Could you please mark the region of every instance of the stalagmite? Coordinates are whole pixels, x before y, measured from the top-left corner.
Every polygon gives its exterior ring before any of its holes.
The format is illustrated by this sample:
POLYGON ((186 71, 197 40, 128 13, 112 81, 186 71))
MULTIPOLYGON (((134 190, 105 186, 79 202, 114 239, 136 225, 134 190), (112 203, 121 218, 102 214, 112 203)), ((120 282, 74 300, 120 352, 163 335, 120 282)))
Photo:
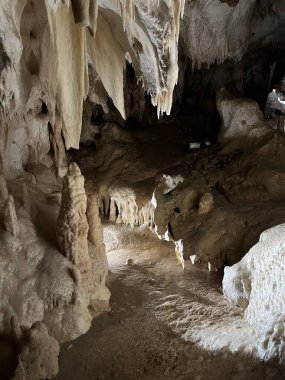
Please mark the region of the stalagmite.
POLYGON ((105 253, 103 239, 103 229, 99 212, 99 198, 97 194, 96 193, 89 196, 88 195, 87 206, 87 218, 89 226, 88 236, 88 240, 95 246, 100 253, 105 253))
POLYGON ((117 217, 117 216, 115 201, 112 199, 110 203, 110 210, 109 219, 111 222, 115 222, 117 217))
POLYGON ((63 178, 62 201, 57 222, 57 239, 61 252, 75 265, 83 272, 91 270, 92 265, 88 250, 88 243, 87 239, 88 235, 88 224, 86 216, 87 200, 84 188, 84 178, 81 174, 80 170, 76 163, 72 163, 69 167, 68 174, 63 178))
POLYGON ((4 206, 4 221, 3 219, 4 228, 14 236, 17 236, 19 232, 19 226, 15 207, 14 200, 13 196, 10 194, 7 199, 4 206))
MULTIPOLYGON (((89 248, 92 250, 94 262, 93 267, 92 277, 95 284, 95 289, 98 284, 104 286, 106 276, 108 272, 108 266, 103 235, 103 227, 99 211, 99 195, 95 192, 92 194, 88 195, 87 208, 87 218, 89 226, 88 240, 93 245, 89 248)), ((105 301, 106 309, 108 306, 109 292, 105 287, 104 292, 106 293, 107 297, 105 301)))
POLYGON ((36 322, 31 328, 22 340, 21 345, 21 351, 18 358, 18 366, 15 372, 14 380, 27 380, 50 379, 57 375, 58 368, 59 344, 53 337, 49 336, 46 326, 40 322, 36 322))

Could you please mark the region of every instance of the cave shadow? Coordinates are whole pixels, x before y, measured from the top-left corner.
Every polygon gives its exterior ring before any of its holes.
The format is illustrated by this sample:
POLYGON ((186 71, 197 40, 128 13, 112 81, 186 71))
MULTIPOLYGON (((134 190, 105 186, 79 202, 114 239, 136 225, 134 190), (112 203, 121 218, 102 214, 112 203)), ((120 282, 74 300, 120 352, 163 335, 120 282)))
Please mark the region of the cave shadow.
POLYGON ((18 348, 11 336, 8 334, 3 334, 0 334, 0 379, 3 380, 7 380, 11 379, 14 375, 18 362, 17 356, 18 354, 18 348))

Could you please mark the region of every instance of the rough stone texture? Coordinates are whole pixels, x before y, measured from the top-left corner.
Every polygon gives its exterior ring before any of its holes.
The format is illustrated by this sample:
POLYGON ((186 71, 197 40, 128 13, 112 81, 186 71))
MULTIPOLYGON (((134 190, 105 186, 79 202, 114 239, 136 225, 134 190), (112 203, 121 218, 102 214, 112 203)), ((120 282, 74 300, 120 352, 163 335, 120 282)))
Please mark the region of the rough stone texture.
POLYGON ((232 148, 240 148, 248 146, 256 140, 267 133, 269 130, 264 120, 262 112, 255 101, 248 99, 236 98, 223 88, 217 95, 217 106, 222 122, 219 139, 222 144, 228 144, 232 146, 232 148))
POLYGON ((9 196, 6 182, 4 175, 0 175, 0 198, 2 201, 6 201, 8 198, 8 194, 9 196))
POLYGON ((57 341, 53 337, 49 336, 46 326, 40 322, 34 323, 29 331, 25 333, 21 343, 22 347, 21 351, 18 357, 19 363, 15 373, 14 380, 29 380, 50 379, 56 376, 58 372, 58 367, 59 345, 57 341))
POLYGON ((123 91, 126 60, 133 66, 136 79, 150 95, 159 115, 165 112, 170 113, 174 88, 178 80, 178 40, 180 33, 184 59, 189 56, 194 66, 210 65, 215 62, 222 63, 229 59, 240 60, 251 46, 283 44, 282 33, 278 33, 285 11, 284 1, 263 2, 245 0, 221 2, 220 0, 187 2, 183 1, 147 1, 142 0, 128 1, 94 0, 83 3, 79 0, 65 1, 40 0, 34 3, 16 0, 12 2, 2 2, 0 7, 1 29, 0 63, 1 75, 1 107, 0 150, 3 161, 5 175, 13 178, 23 171, 26 164, 35 161, 50 165, 52 157, 56 170, 62 177, 66 172, 65 148, 78 148, 81 132, 83 101, 87 95, 90 81, 89 98, 107 109, 106 96, 107 93, 123 117, 127 117, 123 91), (88 76, 96 78, 97 84, 88 80, 88 76), (49 152, 52 144, 53 155, 49 152))
POLYGON ((4 217, 3 215, 4 221, 3 219, 4 228, 13 235, 17 236, 19 232, 19 226, 17 218, 17 216, 15 208, 14 199, 12 195, 10 194, 7 199, 4 206, 4 217))
POLYGON ((237 5, 239 1, 240 0, 219 0, 223 3, 227 3, 229 6, 233 6, 232 7, 237 5))
POLYGON ((259 242, 254 246, 250 250, 240 262, 231 267, 226 267, 223 282, 223 290, 225 295, 232 303, 240 306, 245 310, 244 317, 251 324, 255 326, 260 335, 262 341, 259 348, 260 354, 267 359, 271 357, 278 356, 284 363, 285 359, 284 352, 285 347, 284 332, 284 268, 284 241, 285 225, 282 224, 263 232, 260 236, 259 242))
MULTIPOLYGON (((185 259, 195 256, 204 268, 217 269, 240 258, 263 228, 281 221, 284 216, 283 203, 277 205, 276 201, 284 201, 284 142, 276 135, 269 135, 260 111, 253 101, 234 97, 222 90, 218 95, 218 107, 223 123, 220 140, 225 149, 212 156, 213 163, 204 158, 181 163, 176 176, 172 173, 165 174, 163 164, 157 169, 137 164, 131 184, 104 178, 108 183, 87 200, 84 188, 84 179, 76 165, 72 164, 63 182, 62 200, 57 227, 57 236, 62 255, 55 248, 53 211, 44 212, 46 198, 41 194, 42 188, 32 187, 32 194, 40 198, 33 205, 24 183, 22 195, 14 198, 24 206, 16 211, 12 196, 8 192, 4 179, 18 179, 9 185, 9 190, 24 178, 40 187, 37 172, 29 170, 39 164, 63 177, 67 170, 66 149, 79 147, 83 116, 88 127, 92 111, 83 115, 83 105, 88 94, 88 101, 102 105, 105 112, 114 105, 124 119, 132 109, 131 105, 125 106, 124 81, 127 60, 134 73, 133 83, 141 86, 137 93, 126 95, 128 102, 137 104, 145 89, 159 116, 164 113, 170 114, 175 86, 178 80, 178 41, 180 36, 181 57, 185 71, 189 60, 194 68, 232 61, 217 73, 213 84, 206 76, 202 79, 205 88, 220 89, 220 77, 234 77, 236 90, 242 91, 243 75, 242 64, 229 73, 234 62, 242 59, 247 51, 271 45, 284 47, 283 22, 285 11, 284 1, 230 0, 197 1, 141 0, 67 0, 5 1, 0 3, 0 158, 1 164, 0 191, 1 201, 6 201, 3 216, 4 229, 0 235, 0 330, 6 331, 11 317, 17 317, 22 325, 29 327, 35 322, 44 320, 50 333, 60 341, 70 340, 87 331, 93 317, 108 307, 109 293, 104 284, 107 270, 98 206, 117 223, 153 227, 159 238, 174 241, 177 257, 183 266, 185 259), (166 176, 166 193, 156 184, 157 173, 166 176), (248 148, 248 156, 239 157, 236 148, 248 148), (189 179, 181 181, 183 167, 189 179), (259 201, 267 202, 264 209, 256 206, 259 201), (270 159, 276 153, 275 162, 270 159)), ((129 164, 139 160, 138 155, 130 156, 118 170, 118 161, 131 145, 125 134, 118 137, 119 146, 108 144, 96 163, 110 168, 113 163, 120 177, 129 164)), ((249 293, 248 287, 244 286, 244 292, 238 298, 238 303, 244 306, 249 293)), ((45 184, 50 197, 58 198, 59 193, 53 194, 49 183, 45 184)), ((160 154, 158 144, 147 152, 160 154)), ((278 337, 278 332, 270 338, 273 343, 278 337)), ((282 317, 277 329, 281 332, 282 317)), ((22 362, 18 371, 25 370, 22 362)))
POLYGON ((81 301, 80 304, 70 304, 64 307, 59 307, 48 310, 45 314, 44 322, 48 329, 50 335, 56 338, 58 342, 62 343, 74 340, 75 339, 88 331, 91 326, 92 319, 93 319, 86 305, 81 301))
POLYGON ((205 193, 200 197, 198 210, 198 214, 200 215, 209 213, 213 208, 214 201, 213 196, 211 193, 205 193))
POLYGON ((21 326, 29 327, 37 321, 42 321, 46 310, 54 307, 63 306, 72 302, 74 290, 74 284, 72 279, 69 274, 71 264, 51 245, 50 245, 37 235, 35 228, 25 211, 18 219, 20 227, 18 236, 1 232, 1 241, 0 260, 1 264, 0 275, 0 289, 1 299, 0 308, 1 312, 0 325, 0 329, 2 332, 8 329, 10 319, 15 316, 21 326))
POLYGON ((87 239, 89 226, 88 225, 86 214, 87 204, 87 199, 84 187, 84 179, 77 164, 73 163, 70 164, 67 176, 63 178, 62 196, 62 200, 57 223, 57 239, 61 251, 74 265, 78 267, 81 272, 87 272, 91 269, 92 265, 88 250, 88 243, 87 239))
POLYGON ((95 248, 99 255, 105 256, 105 247, 103 239, 103 229, 99 211, 99 195, 95 192, 88 195, 87 204, 87 214, 86 212, 89 228, 88 235, 88 239, 95 248))
POLYGON ((45 317, 45 322, 49 328, 50 333, 55 336, 60 342, 71 340, 84 333, 89 329, 91 325, 92 317, 108 308, 110 293, 105 286, 105 279, 107 272, 107 262, 103 240, 103 232, 99 212, 98 197, 91 195, 87 205, 87 198, 84 186, 84 179, 76 163, 70 164, 68 174, 63 178, 62 196, 62 200, 58 218, 56 231, 58 243, 62 252, 74 266, 71 273, 73 279, 77 285, 77 289, 73 296, 74 305, 70 305, 56 308, 48 312, 45 317), (88 241, 88 230, 89 236, 90 244, 88 241))
MULTIPOLYGON (((52 179, 47 168, 44 175, 40 174, 40 170, 34 170, 38 178, 37 189, 33 188, 33 197, 29 195, 33 185, 19 184, 16 194, 17 200, 17 215, 18 233, 15 235, 0 228, 0 333, 10 330, 10 320, 15 317, 21 326, 28 328, 37 321, 44 321, 50 334, 60 342, 71 340, 86 332, 90 327, 93 316, 97 315, 108 308, 110 293, 105 286, 105 279, 107 272, 107 260, 100 236, 100 219, 96 221, 96 209, 92 219, 94 227, 96 224, 95 234, 98 238, 98 245, 94 246, 87 242, 88 226, 85 212, 84 215, 85 226, 83 235, 85 240, 85 248, 88 255, 88 262, 79 260, 80 265, 75 265, 56 249, 54 232, 58 210, 58 189, 51 197, 52 179), (46 197, 39 193, 39 188, 46 190, 50 194, 46 197), (37 222, 37 229, 34 224, 34 217, 37 222)), ((77 200, 83 200, 83 211, 86 210, 87 199, 83 187, 83 191, 77 200)), ((74 210, 82 210, 82 203, 78 202, 74 210)), ((3 203, 1 203, 1 217, 4 213, 2 208, 3 203)), ((79 179, 79 184, 83 185, 84 181, 79 179)), ((73 248, 74 244, 67 245, 73 248)), ((16 225, 13 221, 12 226, 16 225)))

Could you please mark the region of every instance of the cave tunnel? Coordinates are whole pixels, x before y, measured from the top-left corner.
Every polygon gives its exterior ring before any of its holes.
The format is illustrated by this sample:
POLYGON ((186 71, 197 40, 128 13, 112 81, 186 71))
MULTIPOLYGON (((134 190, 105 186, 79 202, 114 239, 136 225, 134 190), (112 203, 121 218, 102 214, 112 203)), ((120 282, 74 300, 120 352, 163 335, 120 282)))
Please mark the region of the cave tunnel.
POLYGON ((81 380, 108 379, 132 380, 285 379, 285 305, 285 243, 285 0, 37 0, 0 1, 0 380, 81 380))

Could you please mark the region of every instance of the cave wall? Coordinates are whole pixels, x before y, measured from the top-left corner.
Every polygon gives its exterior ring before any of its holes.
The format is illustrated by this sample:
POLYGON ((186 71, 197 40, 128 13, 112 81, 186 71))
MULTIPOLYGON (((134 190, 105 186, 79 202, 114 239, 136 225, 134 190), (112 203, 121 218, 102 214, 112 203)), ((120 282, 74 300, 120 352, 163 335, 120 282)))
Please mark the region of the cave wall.
MULTIPOLYGON (((1 141, 0 154, 5 176, 15 178, 30 161, 50 166, 54 165, 58 174, 62 176, 66 173, 67 166, 64 151, 70 148, 79 148, 84 100, 88 97, 93 104, 102 104, 105 112, 109 104, 116 107, 123 119, 133 114, 126 102, 132 87, 126 89, 126 60, 130 64, 141 89, 150 95, 152 104, 157 107, 157 114, 170 113, 172 104, 181 96, 185 75, 178 76, 179 65, 183 75, 187 63, 193 68, 207 68, 227 62, 240 62, 247 51, 268 46, 283 48, 285 4, 281 1, 262 0, 240 1, 198 0, 194 1, 162 0, 158 4, 156 0, 142 1, 92 0, 84 2, 79 0, 52 1, 48 0, 18 0, 13 2, 3 1, 0 6, 0 43, 1 141), (178 90, 173 92, 178 81, 178 90)), ((238 75, 243 76, 240 69, 227 74, 232 80, 212 81, 214 89, 231 81, 238 75)), ((224 77, 226 72, 218 69, 224 77)), ((143 97, 140 108, 145 103, 143 97)))

